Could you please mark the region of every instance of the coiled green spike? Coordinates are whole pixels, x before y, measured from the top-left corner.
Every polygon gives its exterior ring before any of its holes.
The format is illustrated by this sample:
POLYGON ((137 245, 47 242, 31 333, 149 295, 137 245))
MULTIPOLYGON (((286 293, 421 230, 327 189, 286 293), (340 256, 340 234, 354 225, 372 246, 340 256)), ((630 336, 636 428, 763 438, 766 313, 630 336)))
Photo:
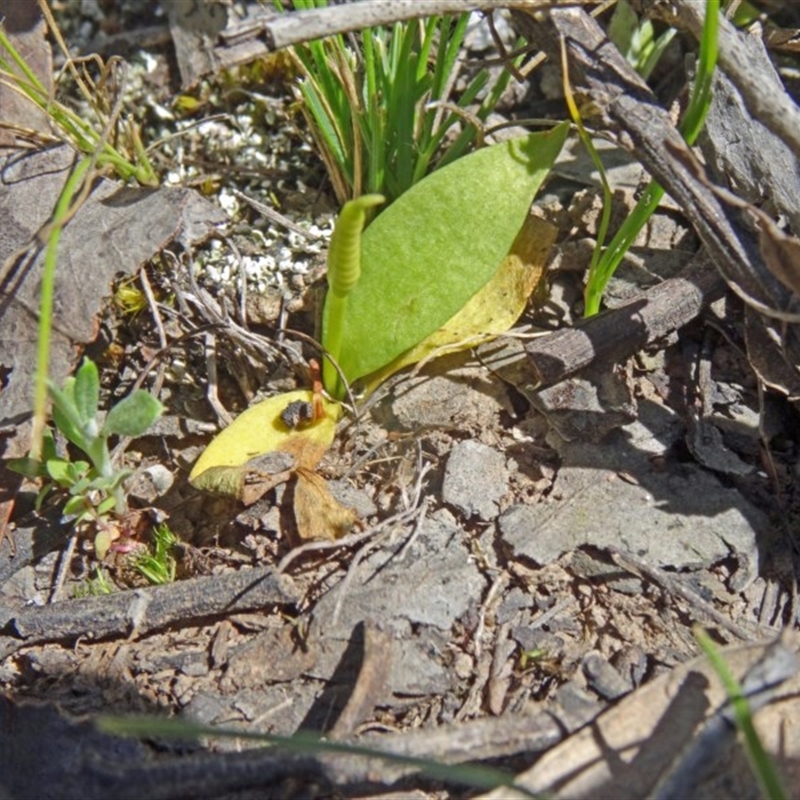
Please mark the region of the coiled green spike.
MULTIPOLYGON (((361 236, 368 209, 385 202, 383 195, 371 194, 362 196, 346 203, 339 214, 332 237, 327 260, 327 277, 330 295, 327 300, 327 324, 324 344, 326 351, 334 360, 338 360, 341 351, 347 302, 347 297, 359 280, 361 267, 361 236)), ((330 358, 326 358, 323 364, 323 381, 327 390, 336 397, 342 397, 344 392, 330 358)))

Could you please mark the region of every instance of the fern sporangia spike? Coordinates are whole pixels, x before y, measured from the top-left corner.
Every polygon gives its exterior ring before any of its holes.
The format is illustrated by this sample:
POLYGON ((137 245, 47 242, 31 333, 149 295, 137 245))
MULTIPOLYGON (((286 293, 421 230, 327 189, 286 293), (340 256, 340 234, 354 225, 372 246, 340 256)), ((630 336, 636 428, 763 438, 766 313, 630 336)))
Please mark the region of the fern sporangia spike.
MULTIPOLYGON (((348 296, 359 280, 361 268, 361 235, 365 223, 367 210, 386 201, 382 195, 372 194, 362 196, 346 203, 342 209, 336 223, 329 248, 327 262, 327 276, 329 291, 326 328, 323 344, 327 354, 337 361, 341 351, 348 296)), ((342 397, 344 391, 330 357, 326 358, 323 365, 323 379, 326 389, 336 397, 342 397)))

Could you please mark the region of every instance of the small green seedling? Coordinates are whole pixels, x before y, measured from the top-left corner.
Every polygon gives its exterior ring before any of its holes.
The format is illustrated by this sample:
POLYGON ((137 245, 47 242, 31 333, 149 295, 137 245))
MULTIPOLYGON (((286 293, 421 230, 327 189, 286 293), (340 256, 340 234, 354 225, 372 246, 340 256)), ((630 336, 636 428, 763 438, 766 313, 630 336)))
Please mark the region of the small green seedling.
POLYGON ((520 669, 524 671, 530 666, 535 664, 543 659, 548 657, 548 651, 540 648, 534 648, 520 652, 519 665, 520 669))
POLYGON ((645 16, 640 18, 628 0, 618 0, 609 27, 609 37, 626 59, 646 81, 677 32, 675 28, 669 27, 657 36, 652 21, 645 16))
POLYGON ((161 524, 154 529, 152 547, 150 551, 137 557, 134 563, 135 568, 153 585, 161 585, 174 582, 176 573, 176 561, 172 554, 173 549, 179 540, 166 524, 161 524))
POLYGON ((52 415, 54 424, 70 442, 87 456, 88 460, 73 461, 57 455, 52 437, 46 437, 41 458, 15 459, 9 462, 9 468, 30 478, 44 480, 46 484, 38 498, 39 505, 47 491, 55 487, 66 491, 69 496, 63 509, 64 519, 77 526, 87 522, 98 522, 111 513, 122 516, 129 510, 122 482, 130 475, 130 470, 114 468, 109 449, 109 438, 116 435, 136 437, 142 435, 162 414, 162 405, 145 391, 137 390, 113 406, 102 422, 98 419, 100 387, 98 368, 91 360, 85 359, 75 376, 68 378, 60 389, 51 383, 49 389, 53 404, 52 415))

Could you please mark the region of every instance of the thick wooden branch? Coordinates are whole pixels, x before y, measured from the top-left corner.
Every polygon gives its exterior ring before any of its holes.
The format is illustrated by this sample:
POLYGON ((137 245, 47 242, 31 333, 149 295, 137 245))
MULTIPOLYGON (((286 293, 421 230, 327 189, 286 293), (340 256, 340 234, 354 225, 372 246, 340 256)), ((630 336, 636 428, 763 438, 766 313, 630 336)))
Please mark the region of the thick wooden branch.
POLYGON ((295 603, 299 596, 291 579, 277 574, 270 566, 184 580, 165 585, 61 602, 41 607, 26 607, 13 614, 5 629, 9 635, 0 638, 0 655, 6 655, 22 646, 49 641, 73 640, 79 637, 98 638, 144 634, 171 624, 185 624, 215 616, 260 609, 270 605, 295 603))
POLYGON ((585 321, 574 328, 565 328, 543 337, 532 340, 525 348, 533 369, 532 384, 538 389, 558 383, 596 360, 612 363, 624 360, 646 346, 681 328, 699 315, 707 304, 723 294, 725 285, 721 275, 707 259, 699 259, 678 276, 665 281, 619 307, 585 321))
POLYGON ((389 25, 395 22, 446 14, 459 14, 474 11, 491 11, 504 8, 516 8, 531 12, 552 7, 578 6, 594 0, 358 0, 354 2, 314 9, 301 10, 284 14, 270 13, 255 15, 220 32, 218 45, 214 47, 213 56, 218 67, 226 68, 249 61, 268 52, 328 36, 356 31, 379 25, 389 25))

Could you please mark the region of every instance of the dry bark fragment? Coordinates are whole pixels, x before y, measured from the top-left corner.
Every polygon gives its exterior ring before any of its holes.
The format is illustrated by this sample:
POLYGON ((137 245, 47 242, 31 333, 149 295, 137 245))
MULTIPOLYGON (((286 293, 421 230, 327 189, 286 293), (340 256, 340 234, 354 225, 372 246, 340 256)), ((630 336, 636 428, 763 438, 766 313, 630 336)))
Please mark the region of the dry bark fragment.
POLYGON ((682 272, 680 276, 669 279, 614 310, 591 318, 574 328, 563 329, 532 341, 525 347, 533 369, 532 388, 542 388, 557 383, 598 359, 611 362, 624 360, 639 350, 680 328, 698 316, 704 307, 723 293, 724 284, 719 274, 706 259, 700 258, 682 272))
POLYGON ((171 624, 189 624, 200 619, 262 608, 274 604, 295 603, 300 597, 290 578, 277 574, 271 566, 212 576, 205 576, 147 589, 136 589, 103 596, 82 598, 41 607, 25 607, 11 618, 6 626, 10 634, 0 646, 10 652, 22 646, 49 641, 69 640, 78 638, 95 639, 110 636, 127 636, 147 633, 171 624))

